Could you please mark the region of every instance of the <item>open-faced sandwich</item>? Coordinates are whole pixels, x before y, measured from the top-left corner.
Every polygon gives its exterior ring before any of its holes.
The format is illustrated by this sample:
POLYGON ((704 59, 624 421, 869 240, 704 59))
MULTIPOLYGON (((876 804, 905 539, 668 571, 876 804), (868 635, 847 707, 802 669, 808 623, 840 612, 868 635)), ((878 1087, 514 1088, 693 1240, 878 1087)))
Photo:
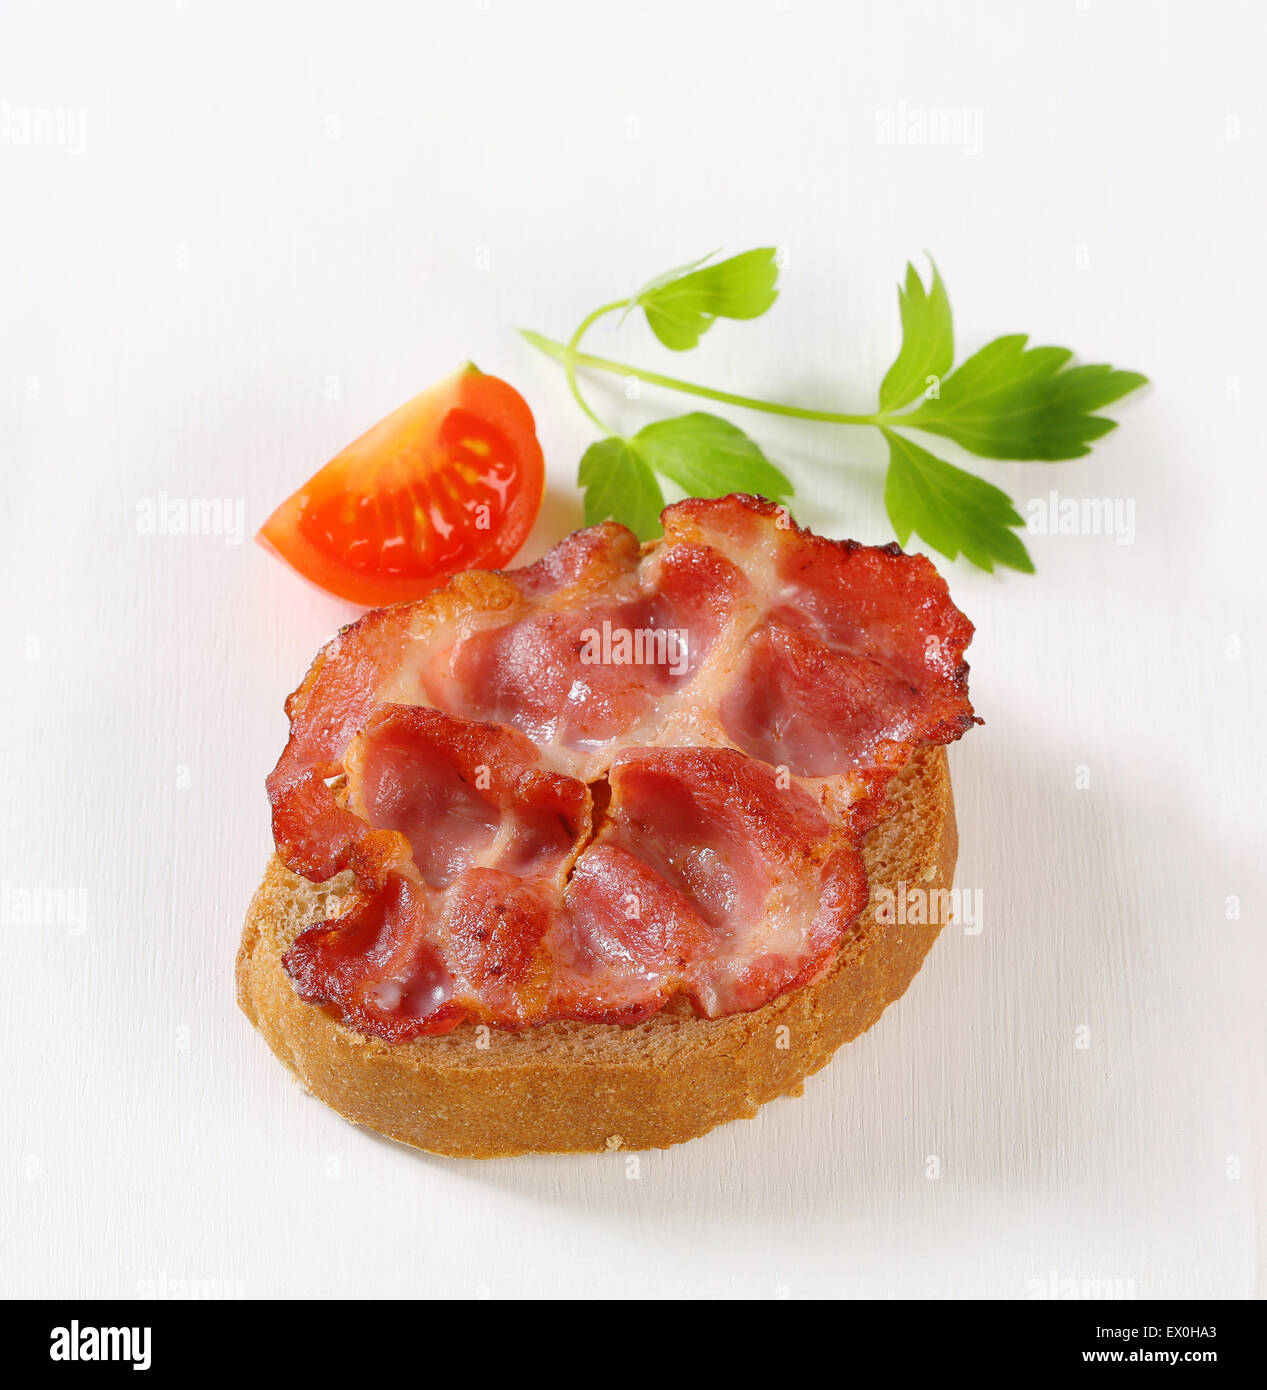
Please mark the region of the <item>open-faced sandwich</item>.
POLYGON ((287 704, 291 737, 268 783, 276 851, 248 914, 238 961, 239 1002, 275 1052, 314 1094, 349 1118, 426 1151, 464 1156, 671 1146, 791 1092, 906 990, 937 932, 876 913, 877 887, 949 888, 957 842, 944 746, 974 724, 963 653, 973 631, 927 558, 811 535, 770 502, 738 494, 667 507, 661 539, 644 545, 614 522, 575 532, 535 564, 502 572, 468 571, 426 598, 369 612, 326 645, 287 704))

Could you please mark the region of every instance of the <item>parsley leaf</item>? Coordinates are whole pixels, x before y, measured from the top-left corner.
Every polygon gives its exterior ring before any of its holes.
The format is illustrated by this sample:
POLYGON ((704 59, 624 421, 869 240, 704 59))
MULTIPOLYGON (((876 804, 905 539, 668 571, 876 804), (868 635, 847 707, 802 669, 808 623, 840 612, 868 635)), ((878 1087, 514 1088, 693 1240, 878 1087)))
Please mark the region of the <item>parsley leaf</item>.
POLYGON ((1091 443, 1114 428, 1116 422, 1093 413, 1146 383, 1146 376, 1100 364, 1069 367, 1072 351, 1061 347, 1025 347, 1028 335, 1018 334, 999 337, 964 362, 941 383, 938 397, 926 399, 914 410, 891 421, 948 437, 978 456, 1015 460, 1064 460, 1087 454, 1091 443))
POLYGON ((759 447, 740 429, 724 419, 704 412, 694 412, 648 425, 634 436, 632 443, 656 472, 670 479, 689 496, 714 497, 737 491, 762 495, 776 502, 792 496, 792 484, 765 456, 759 447))
POLYGON ((647 462, 633 442, 617 436, 612 436, 590 445, 580 461, 578 481, 584 492, 584 522, 589 526, 611 518, 625 523, 643 540, 654 538, 662 533, 659 515, 665 504, 659 483, 647 462))
POLYGON ((899 304, 903 335, 901 351, 885 376, 880 389, 879 404, 882 412, 893 411, 907 405, 927 389, 929 377, 942 378, 949 372, 953 363, 953 332, 951 311, 946 290, 935 264, 929 257, 932 268, 932 285, 927 292, 913 264, 908 263, 905 288, 899 285, 899 304))
POLYGON ((653 332, 666 347, 678 351, 692 349, 717 317, 752 319, 766 312, 775 301, 778 271, 775 248, 759 248, 706 267, 699 261, 651 281, 639 291, 630 304, 642 307, 653 332))
MULTIPOLYGON (((711 265, 712 255, 652 279, 636 296, 601 306, 586 317, 566 344, 521 329, 528 342, 563 364, 572 394, 586 415, 605 433, 609 428, 587 402, 576 380, 577 368, 606 372, 735 407, 836 426, 880 428, 890 448, 885 494, 889 516, 903 545, 914 531, 932 548, 953 559, 961 554, 986 571, 997 563, 1030 573, 1034 566, 1016 529, 1024 524, 1007 495, 992 484, 935 456, 896 431, 912 429, 944 436, 981 457, 1020 460, 1059 460, 1083 456, 1116 422, 1095 413, 1148 382, 1144 375, 1099 364, 1071 366, 1072 351, 1059 347, 1027 347, 1027 335, 1003 335, 954 369, 954 333, 947 293, 933 258, 928 285, 911 263, 898 290, 903 345, 883 380, 875 413, 846 412, 736 394, 579 351, 586 332, 604 315, 641 307, 660 342, 678 352, 695 346, 717 317, 752 318, 764 313, 777 298, 774 248, 759 248, 711 265)), ((744 490, 782 501, 793 495, 789 481, 740 430, 719 417, 698 412, 650 425, 628 440, 613 435, 588 449, 580 465, 587 523, 615 517, 646 539, 660 534, 661 477, 690 494, 709 497, 744 490)))
POLYGON ((913 530, 930 546, 953 561, 960 553, 981 568, 992 572, 995 562, 1031 574, 1035 568, 1022 541, 1010 528, 1024 525, 1007 494, 991 484, 936 457, 908 439, 884 429, 891 453, 885 488, 886 509, 900 543, 905 547, 913 530))
POLYGON ((609 437, 591 446, 582 457, 577 480, 585 491, 584 518, 587 526, 608 519, 620 520, 645 541, 661 534, 659 514, 665 504, 656 473, 670 479, 688 495, 707 497, 722 496, 734 491, 753 492, 779 502, 792 495, 792 485, 742 430, 720 418, 700 411, 648 425, 631 438, 609 437))

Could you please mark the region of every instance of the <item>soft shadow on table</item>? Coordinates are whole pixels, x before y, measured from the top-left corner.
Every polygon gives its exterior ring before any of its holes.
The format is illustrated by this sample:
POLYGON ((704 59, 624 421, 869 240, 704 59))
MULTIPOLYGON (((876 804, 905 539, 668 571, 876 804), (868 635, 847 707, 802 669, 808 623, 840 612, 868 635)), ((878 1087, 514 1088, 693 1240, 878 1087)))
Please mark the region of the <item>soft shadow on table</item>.
MULTIPOLYGON (((952 752, 961 848, 956 885, 984 893, 984 929, 969 936, 958 923, 946 926, 905 998, 807 1083, 803 1099, 782 1098, 763 1107, 754 1120, 731 1123, 683 1146, 640 1154, 632 1182, 628 1155, 537 1156, 478 1162, 414 1155, 475 1184, 546 1204, 653 1221, 683 1221, 728 1208, 758 1220, 806 1220, 882 1191, 917 1208, 928 1200, 927 1159, 937 1153, 964 1201, 1023 1206, 1035 1221, 1069 1154, 1090 1146, 1114 1148, 1120 1118, 1113 1090, 1150 1082, 1151 1071, 1136 1080, 1135 981, 1152 967, 1157 932, 1189 930, 1183 903, 1162 923, 1137 900, 1138 867, 1118 848, 1121 817, 1137 817, 1162 858, 1176 854, 1198 863, 1215 855, 1172 786, 1163 797, 1165 769, 1158 769, 1156 786, 1118 783, 1111 793, 1077 793, 1062 753, 1042 755, 1018 730, 997 729, 952 752), (1092 1020, 1100 1054, 1074 1060, 1073 1037, 1089 999, 1107 997, 1112 1005, 1092 1020), (1119 898, 1106 911, 1105 882, 1116 883, 1119 898), (1051 853, 1034 862, 1033 844, 1051 844, 1051 853)), ((1166 1124, 1166 1096, 1160 1095, 1156 1124, 1166 1124)))
POLYGON ((562 537, 583 525, 583 506, 580 493, 576 489, 548 485, 544 492, 539 513, 528 537, 512 562, 516 566, 526 565, 541 557, 562 537))

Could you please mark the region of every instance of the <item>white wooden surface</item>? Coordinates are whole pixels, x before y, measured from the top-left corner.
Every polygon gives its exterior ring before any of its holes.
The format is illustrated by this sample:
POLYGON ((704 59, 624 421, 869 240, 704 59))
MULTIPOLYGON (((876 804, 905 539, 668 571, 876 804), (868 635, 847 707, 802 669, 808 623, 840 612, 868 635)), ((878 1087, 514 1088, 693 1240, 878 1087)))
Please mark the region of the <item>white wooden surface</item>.
MULTIPOLYGON (((1251 5, 1117 4, 515 3, 216 5, 45 5, 9 11, 0 50, 0 228, 4 825, 4 1288, 14 1294, 473 1295, 1034 1295, 1052 1290, 1249 1297, 1263 1285, 1263 381, 1263 9, 1251 5), (962 349, 1017 329, 1150 374, 1155 384, 1090 459, 1063 465, 979 465, 1017 497, 1113 497, 1135 505, 1134 543, 1093 536, 1030 537, 1037 578, 950 568, 953 593, 977 623, 972 694, 988 722, 954 751, 964 886, 983 891, 984 932, 947 931, 905 1000, 807 1087, 806 1095, 630 1169, 624 1156, 467 1163, 424 1158, 348 1126, 292 1084, 234 1008, 231 965, 242 915, 269 848, 263 779, 283 741, 282 698, 348 608, 308 590, 248 540, 273 504, 358 431, 467 356, 519 384, 536 411, 553 481, 533 552, 576 523, 573 466, 590 437, 555 368, 518 343, 513 324, 562 335, 591 307, 709 248, 787 247, 782 299, 763 324, 719 326, 677 369, 731 388, 865 409, 898 342, 894 283, 908 258, 933 249, 949 285, 962 349), (139 535, 139 508, 160 497, 240 499, 247 539, 139 535), (885 141, 936 110, 967 112, 959 145, 885 141), (62 112, 37 145, 21 135, 38 111, 62 112), (50 922, 25 922, 20 893, 35 891, 50 922)), ((802 518, 834 533, 886 541, 878 438, 736 415, 796 477, 802 518)), ((595 342, 653 366, 668 358, 633 323, 595 342)))

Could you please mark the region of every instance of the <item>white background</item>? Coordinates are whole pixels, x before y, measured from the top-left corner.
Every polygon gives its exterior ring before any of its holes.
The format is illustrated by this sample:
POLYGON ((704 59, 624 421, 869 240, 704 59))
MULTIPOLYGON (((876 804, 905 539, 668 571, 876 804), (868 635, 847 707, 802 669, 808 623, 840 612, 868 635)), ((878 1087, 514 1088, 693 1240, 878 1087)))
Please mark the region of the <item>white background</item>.
MULTIPOLYGON (((179 1293, 185 1280, 248 1295, 1031 1295, 1096 1279, 1142 1295, 1253 1296, 1264 1285, 1263 614, 1264 7, 1206 3, 886 4, 529 2, 263 5, 131 4, 13 7, 0 46, 0 233, 3 665, 4 1119, 0 1134, 5 1286, 16 1295, 179 1293), (466 357, 516 383, 535 410, 552 482, 533 554, 578 522, 574 467, 591 434, 554 367, 515 338, 514 324, 565 336, 587 310, 710 248, 786 247, 781 299, 763 322, 719 325, 696 353, 674 359, 636 322, 594 334, 594 349, 733 389, 840 409, 867 410, 899 339, 894 283, 908 259, 932 250, 949 285, 961 353, 1017 329, 1153 378, 1090 458, 1059 465, 971 463, 1017 497, 1110 497, 1135 504, 1135 537, 1030 536, 1037 577, 946 566, 956 599, 976 622, 972 695, 988 722, 953 751, 962 840, 959 883, 984 893, 984 932, 946 931, 906 998, 793 1099, 628 1170, 625 1155, 467 1163, 424 1157, 353 1128, 302 1093, 235 1009, 231 967, 242 917, 270 847, 263 781, 285 738, 281 704, 322 640, 354 610, 309 589, 248 539, 276 502, 363 428, 466 357), (139 535, 138 507, 162 496, 242 499, 247 539, 139 535), (969 111, 981 144, 886 144, 883 132, 932 110, 969 111), (85 929, 18 921, 18 890, 84 892, 85 929), (21 144, 21 111, 71 111, 64 144, 21 144)), ((735 414, 799 484, 799 517, 830 533, 884 542, 883 443, 873 434, 735 414)), ((623 405, 605 380, 594 399, 632 427, 679 400, 623 405)))

